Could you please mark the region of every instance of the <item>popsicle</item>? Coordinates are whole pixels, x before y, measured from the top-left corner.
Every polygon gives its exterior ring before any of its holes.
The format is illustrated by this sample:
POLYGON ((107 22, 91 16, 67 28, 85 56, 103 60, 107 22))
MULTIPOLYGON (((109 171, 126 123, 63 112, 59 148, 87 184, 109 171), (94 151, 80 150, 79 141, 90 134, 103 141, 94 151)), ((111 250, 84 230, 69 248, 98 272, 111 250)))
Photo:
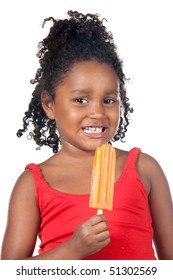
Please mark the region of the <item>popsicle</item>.
POLYGON ((114 187, 115 173, 115 169, 116 155, 115 148, 108 144, 103 144, 102 146, 97 148, 95 152, 93 167, 91 181, 91 189, 90 194, 89 207, 98 209, 96 214, 102 214, 104 209, 108 210, 112 210, 113 204, 114 187))

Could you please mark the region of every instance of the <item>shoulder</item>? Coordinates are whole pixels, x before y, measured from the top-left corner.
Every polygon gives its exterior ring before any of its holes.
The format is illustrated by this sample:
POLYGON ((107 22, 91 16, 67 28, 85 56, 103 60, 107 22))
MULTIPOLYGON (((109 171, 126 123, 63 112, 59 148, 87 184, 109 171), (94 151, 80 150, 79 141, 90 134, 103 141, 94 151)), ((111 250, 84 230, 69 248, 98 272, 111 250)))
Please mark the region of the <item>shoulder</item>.
POLYGON ((26 168, 20 175, 17 180, 16 183, 19 184, 32 185, 34 184, 34 180, 33 173, 30 168, 26 168))
POLYGON ((11 194, 12 198, 16 197, 16 196, 25 198, 25 197, 27 193, 27 198, 31 197, 35 197, 35 182, 33 174, 31 170, 30 169, 26 169, 20 174, 16 181, 11 194))
MULTIPOLYGON (((36 190, 34 178, 32 172, 28 169, 27 169, 20 175, 14 185, 13 190, 12 190, 10 199, 9 204, 10 213, 19 213, 22 215, 26 214, 29 210, 28 214, 31 218, 32 214, 37 215, 38 213, 38 209, 36 201, 36 190)), ((15 214, 16 216, 17 218, 17 214, 15 214)))
POLYGON ((166 204, 171 201, 171 194, 169 184, 166 176, 159 162, 152 156, 148 154, 144 153, 141 152, 137 160, 136 168, 139 175, 141 179, 145 186, 149 196, 149 199, 150 207, 155 205, 156 201, 158 201, 159 206, 161 203, 159 202, 164 201, 165 205, 166 204))
POLYGON ((152 156, 146 153, 142 152, 140 152, 136 162, 137 170, 138 170, 140 174, 142 174, 146 176, 150 182, 150 183, 154 182, 155 179, 159 180, 159 179, 164 177, 165 180, 166 178, 164 174, 163 170, 159 162, 152 156))

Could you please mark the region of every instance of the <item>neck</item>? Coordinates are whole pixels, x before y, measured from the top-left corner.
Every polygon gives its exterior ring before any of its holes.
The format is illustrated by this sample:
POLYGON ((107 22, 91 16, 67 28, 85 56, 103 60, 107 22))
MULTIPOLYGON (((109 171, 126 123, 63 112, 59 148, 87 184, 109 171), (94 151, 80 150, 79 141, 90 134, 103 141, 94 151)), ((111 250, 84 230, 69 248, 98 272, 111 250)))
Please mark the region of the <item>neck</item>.
POLYGON ((79 148, 69 145, 62 145, 62 147, 60 151, 59 150, 59 155, 64 156, 70 158, 75 158, 77 160, 79 159, 80 161, 84 159, 86 160, 87 159, 93 159, 95 152, 95 150, 90 150, 92 151, 77 149, 79 148))

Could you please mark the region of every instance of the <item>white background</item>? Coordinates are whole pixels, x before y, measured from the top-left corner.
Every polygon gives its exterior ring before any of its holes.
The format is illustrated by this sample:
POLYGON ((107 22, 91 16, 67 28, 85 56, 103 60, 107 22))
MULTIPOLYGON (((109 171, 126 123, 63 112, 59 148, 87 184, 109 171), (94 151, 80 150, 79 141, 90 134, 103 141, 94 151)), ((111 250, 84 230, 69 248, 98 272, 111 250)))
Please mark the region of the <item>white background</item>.
POLYGON ((52 16, 56 18, 66 17, 66 12, 71 9, 85 12, 98 13, 109 21, 105 25, 113 32, 115 42, 118 46, 119 54, 124 62, 124 68, 127 78, 131 78, 131 82, 127 85, 128 95, 135 111, 132 115, 132 121, 126 139, 126 143, 119 143, 118 146, 125 150, 137 146, 157 159, 164 170, 169 182, 173 194, 173 178, 172 174, 173 164, 173 152, 171 144, 173 143, 172 128, 172 99, 173 89, 172 85, 173 77, 173 45, 172 32, 173 28, 172 1, 164 0, 114 0, 110 1, 92 0, 84 1, 76 0, 50 1, 43 0, 29 1, 17 0, 1 1, 0 8, 0 117, 1 122, 0 147, 1 166, 0 179, 0 244, 3 237, 6 222, 9 197, 15 182, 27 163, 33 162, 38 163, 44 160, 52 154, 50 148, 42 148, 40 152, 35 150, 35 143, 27 140, 25 135, 21 138, 16 137, 16 132, 21 127, 23 114, 26 110, 34 87, 29 82, 34 76, 38 65, 36 54, 38 42, 46 36, 49 29, 49 23, 44 29, 40 28, 44 18, 52 16))

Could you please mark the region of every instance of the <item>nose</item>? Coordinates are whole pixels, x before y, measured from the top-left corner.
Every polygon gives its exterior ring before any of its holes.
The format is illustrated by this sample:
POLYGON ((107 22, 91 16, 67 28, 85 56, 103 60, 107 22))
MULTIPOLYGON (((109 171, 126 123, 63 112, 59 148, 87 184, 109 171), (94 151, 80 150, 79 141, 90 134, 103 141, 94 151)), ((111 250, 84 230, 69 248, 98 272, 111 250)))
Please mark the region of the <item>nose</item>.
POLYGON ((104 105, 99 102, 95 102, 91 105, 90 110, 90 118, 95 119, 101 119, 105 117, 105 114, 104 105))

